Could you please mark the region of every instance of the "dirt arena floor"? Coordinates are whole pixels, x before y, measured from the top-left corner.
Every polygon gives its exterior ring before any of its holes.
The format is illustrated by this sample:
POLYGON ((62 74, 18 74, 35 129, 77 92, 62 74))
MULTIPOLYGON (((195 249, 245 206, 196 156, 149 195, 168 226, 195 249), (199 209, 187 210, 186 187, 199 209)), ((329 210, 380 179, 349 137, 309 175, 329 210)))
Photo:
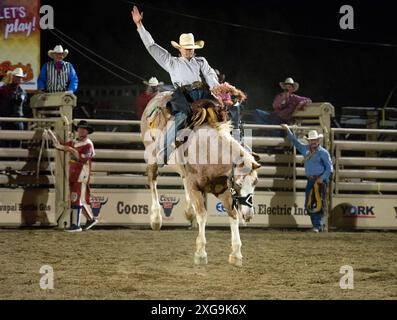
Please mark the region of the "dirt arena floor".
POLYGON ((157 232, 149 230, 123 229, 95 229, 87 232, 72 234, 54 230, 0 230, 0 299, 261 299, 397 299, 397 233, 388 232, 342 233, 317 234, 299 231, 274 231, 243 228, 241 234, 243 245, 244 265, 240 269, 227 263, 230 245, 230 234, 228 230, 208 230, 207 235, 208 266, 197 266, 193 264, 196 231, 183 229, 168 229, 157 232), (54 272, 54 290, 42 290, 39 285, 41 275, 38 271, 42 265, 52 265, 54 272), (354 270, 354 290, 342 290, 339 286, 341 275, 339 271, 342 265, 351 265, 354 270))

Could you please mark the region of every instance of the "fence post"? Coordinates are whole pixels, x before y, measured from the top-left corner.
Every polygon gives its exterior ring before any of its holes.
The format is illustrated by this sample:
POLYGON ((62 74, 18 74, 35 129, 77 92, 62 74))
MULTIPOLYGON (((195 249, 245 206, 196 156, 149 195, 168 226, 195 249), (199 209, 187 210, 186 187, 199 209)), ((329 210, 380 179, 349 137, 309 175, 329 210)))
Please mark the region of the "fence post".
MULTIPOLYGON (((77 98, 73 93, 67 92, 59 92, 57 93, 47 93, 34 96, 31 100, 31 107, 35 118, 55 118, 59 120, 55 122, 54 131, 61 140, 66 141, 70 139, 70 135, 72 131, 73 109, 77 103, 77 98)), ((55 164, 55 179, 54 183, 55 193, 55 217, 59 228, 63 228, 68 220, 70 207, 68 177, 68 168, 69 154, 61 151, 55 150, 54 160, 55 164)), ((50 126, 48 124, 44 123, 40 129, 50 126)))
MULTIPOLYGON (((378 129, 378 110, 371 110, 367 111, 367 128, 370 129, 378 129)), ((379 156, 377 151, 370 150, 372 151, 366 151, 366 157, 375 157, 379 156)), ((377 141, 378 136, 375 132, 374 134, 368 134, 367 141, 377 141)), ((374 167, 368 167, 368 169, 374 169, 374 167)))

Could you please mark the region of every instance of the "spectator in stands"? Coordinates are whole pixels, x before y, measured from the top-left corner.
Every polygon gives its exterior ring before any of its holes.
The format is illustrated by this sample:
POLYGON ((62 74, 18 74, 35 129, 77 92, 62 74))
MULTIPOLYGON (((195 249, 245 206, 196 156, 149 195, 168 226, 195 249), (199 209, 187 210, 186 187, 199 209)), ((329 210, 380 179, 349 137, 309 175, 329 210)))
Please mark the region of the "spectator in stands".
MULTIPOLYGON (((23 72, 22 68, 17 68, 12 71, 8 71, 7 75, 3 80, 4 85, 0 89, 0 117, 23 117, 23 111, 24 105, 27 101, 27 96, 25 90, 20 86, 22 79, 26 76, 23 72)), ((22 122, 3 122, 0 126, 1 129, 6 130, 23 130, 24 126, 22 122)), ((21 144, 20 141, 14 142, 10 142, 2 141, 0 146, 7 147, 14 147, 18 148, 21 144)))
POLYGON ((306 193, 305 198, 305 208, 310 216, 314 232, 318 232, 323 231, 323 224, 324 208, 326 208, 326 186, 328 183, 333 170, 332 160, 328 151, 320 145, 320 140, 323 136, 322 134, 318 134, 316 130, 311 130, 305 138, 309 144, 304 144, 299 141, 296 136, 292 133, 287 124, 282 124, 281 127, 287 131, 287 137, 304 157, 304 161, 305 173, 307 177, 306 193))
POLYGON ((152 77, 147 81, 143 81, 143 82, 146 86, 146 90, 140 93, 140 94, 137 99, 137 115, 138 119, 141 119, 143 113, 149 101, 159 92, 160 88, 164 83, 163 82, 159 82, 156 77, 152 77))
POLYGON ((313 101, 309 98, 299 96, 294 93, 298 90, 299 84, 291 78, 287 78, 284 82, 280 82, 279 84, 283 91, 283 92, 277 95, 274 100, 273 103, 274 112, 270 113, 256 108, 256 118, 258 123, 262 124, 275 125, 279 125, 283 123, 291 124, 293 113, 297 110, 304 110, 305 107, 313 101))
POLYGON ((61 45, 57 45, 53 50, 49 50, 48 53, 49 57, 54 60, 45 63, 41 69, 40 74, 38 78, 38 90, 51 93, 58 92, 63 92, 67 91, 76 92, 78 85, 78 78, 75 70, 72 64, 69 62, 63 61, 68 54, 68 50, 63 48, 61 45))
MULTIPOLYGON (((228 116, 232 123, 234 131, 233 130, 233 135, 235 139, 242 143, 242 139, 243 131, 241 119, 241 111, 242 105, 238 101, 235 96, 227 95, 223 98, 224 104, 228 106, 228 116)), ((219 84, 225 83, 226 76, 223 72, 222 74, 218 69, 214 69, 218 79, 219 84)))

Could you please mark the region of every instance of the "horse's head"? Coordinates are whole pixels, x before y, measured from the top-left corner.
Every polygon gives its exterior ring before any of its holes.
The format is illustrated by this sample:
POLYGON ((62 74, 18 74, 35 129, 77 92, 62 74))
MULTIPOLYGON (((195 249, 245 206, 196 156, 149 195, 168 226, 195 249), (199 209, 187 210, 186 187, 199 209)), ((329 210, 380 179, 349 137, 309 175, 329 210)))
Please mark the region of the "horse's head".
POLYGON ((248 222, 252 219, 254 214, 253 199, 254 190, 256 185, 258 181, 257 169, 261 167, 261 166, 253 156, 252 156, 247 159, 247 157, 240 163, 236 165, 232 179, 232 187, 236 192, 233 196, 233 201, 238 210, 241 214, 244 222, 248 222))

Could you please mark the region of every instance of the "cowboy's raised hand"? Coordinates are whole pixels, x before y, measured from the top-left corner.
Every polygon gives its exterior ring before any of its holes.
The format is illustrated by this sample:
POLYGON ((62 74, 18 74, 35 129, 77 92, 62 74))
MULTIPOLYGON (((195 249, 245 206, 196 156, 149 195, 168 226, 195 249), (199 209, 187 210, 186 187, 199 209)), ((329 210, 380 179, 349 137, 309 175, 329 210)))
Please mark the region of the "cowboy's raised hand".
POLYGON ((143 11, 141 14, 139 11, 137 7, 135 6, 134 5, 132 12, 131 10, 132 17, 134 22, 138 27, 142 25, 143 15, 143 11))

